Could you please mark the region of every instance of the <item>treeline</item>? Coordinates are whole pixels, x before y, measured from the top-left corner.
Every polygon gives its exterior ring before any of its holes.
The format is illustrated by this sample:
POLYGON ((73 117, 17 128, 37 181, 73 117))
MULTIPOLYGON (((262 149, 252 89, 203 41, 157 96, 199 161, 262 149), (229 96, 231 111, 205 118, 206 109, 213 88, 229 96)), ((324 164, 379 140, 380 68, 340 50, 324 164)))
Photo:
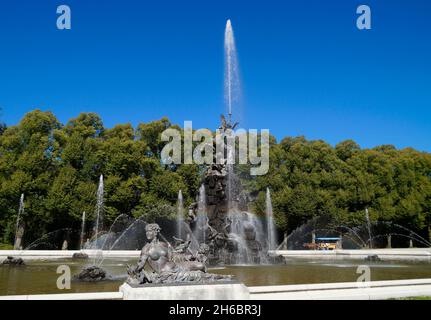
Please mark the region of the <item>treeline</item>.
MULTIPOLYGON (((159 217, 174 217, 178 191, 182 190, 186 205, 193 201, 198 190, 204 168, 197 165, 184 165, 166 166, 161 163, 160 154, 164 144, 159 137, 165 129, 174 125, 166 118, 148 123, 141 123, 135 129, 129 124, 118 125, 111 129, 104 128, 102 119, 95 113, 84 113, 62 125, 52 113, 36 110, 26 114, 18 125, 0 129, 0 242, 13 244, 20 193, 25 193, 25 243, 29 242, 50 231, 68 227, 80 229, 82 211, 86 211, 89 220, 94 219, 97 186, 101 173, 105 178, 105 224, 109 225, 119 214, 126 214, 136 217, 144 216, 149 222, 159 217)), ((252 209, 258 214, 264 214, 266 187, 271 189, 276 221, 280 231, 290 231, 312 218, 318 216, 328 216, 334 221, 348 225, 364 223, 364 210, 368 207, 372 221, 394 221, 427 235, 431 227, 431 154, 419 152, 409 148, 397 151, 393 146, 382 146, 371 149, 362 149, 352 141, 345 141, 333 147, 322 141, 308 141, 301 137, 283 139, 279 144, 272 138, 270 153, 270 171, 266 176, 250 177, 244 168, 238 168, 244 184, 253 197, 252 209)))
MULTIPOLYGON (((369 149, 361 149, 352 139, 337 144, 335 148, 320 140, 308 141, 302 137, 288 138, 283 139, 279 144, 274 143, 270 150, 270 169, 267 175, 256 180, 255 190, 261 190, 268 185, 271 189, 277 223, 281 228, 290 231, 316 216, 326 216, 325 221, 332 221, 334 225, 356 226, 365 224, 365 209, 368 208, 371 222, 390 222, 401 225, 418 233, 427 239, 431 238, 431 154, 408 148, 398 151, 393 145, 385 145, 369 149)), ((260 192, 256 204, 260 211, 264 211, 264 194, 260 192)))

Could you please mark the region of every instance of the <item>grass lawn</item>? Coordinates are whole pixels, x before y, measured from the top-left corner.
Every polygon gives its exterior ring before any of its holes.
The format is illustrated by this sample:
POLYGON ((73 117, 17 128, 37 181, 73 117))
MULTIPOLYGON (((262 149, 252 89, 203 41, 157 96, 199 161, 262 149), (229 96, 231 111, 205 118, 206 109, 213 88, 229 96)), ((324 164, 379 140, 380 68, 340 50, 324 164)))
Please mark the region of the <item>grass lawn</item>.
POLYGON ((0 250, 13 250, 13 245, 8 244, 4 244, 0 243, 0 250))
POLYGON ((409 297, 394 299, 389 299, 392 300, 431 300, 431 296, 419 296, 417 297, 409 297))

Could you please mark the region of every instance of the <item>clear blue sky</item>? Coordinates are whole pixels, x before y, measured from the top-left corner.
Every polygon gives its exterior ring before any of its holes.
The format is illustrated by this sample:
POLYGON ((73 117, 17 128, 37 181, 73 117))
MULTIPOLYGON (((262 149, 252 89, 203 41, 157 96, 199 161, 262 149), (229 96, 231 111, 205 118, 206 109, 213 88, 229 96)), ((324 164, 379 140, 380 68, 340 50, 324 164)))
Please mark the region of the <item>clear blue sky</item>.
POLYGON ((410 146, 431 152, 431 0, 328 1, 307 0, 287 1, 174 0, 170 1, 121 0, 64 0, 60 1, 2 0, 0 6, 0 105, 3 109, 1 117, 8 125, 16 124, 25 113, 35 108, 53 111, 62 123, 84 111, 99 112, 108 128, 117 123, 130 122, 134 125, 167 116, 175 123, 182 124, 184 120, 193 120, 195 128, 215 128, 224 109, 223 102, 223 38, 226 19, 232 19, 238 51, 242 84, 242 121, 245 128, 268 128, 279 139, 285 136, 305 135, 309 139, 322 139, 332 144, 351 138, 365 148, 383 144, 393 144, 399 148, 410 146), (356 7, 361 4, 369 4, 372 11, 372 31, 359 31, 356 27, 356 7), (72 8, 72 31, 56 30, 56 7, 66 3, 72 8))

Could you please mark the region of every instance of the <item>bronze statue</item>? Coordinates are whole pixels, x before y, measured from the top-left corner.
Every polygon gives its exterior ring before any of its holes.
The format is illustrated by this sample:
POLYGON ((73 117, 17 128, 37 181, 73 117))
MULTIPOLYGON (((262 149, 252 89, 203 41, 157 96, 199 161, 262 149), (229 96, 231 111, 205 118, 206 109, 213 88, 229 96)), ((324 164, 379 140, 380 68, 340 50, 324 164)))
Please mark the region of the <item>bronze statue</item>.
MULTIPOLYGON (((148 224, 146 227, 146 233, 147 239, 151 241, 145 245, 142 250, 139 262, 136 267, 128 267, 128 272, 129 276, 127 282, 132 285, 141 285, 147 283, 168 283, 191 282, 211 282, 223 280, 232 280, 231 276, 212 274, 206 272, 205 258, 203 257, 207 251, 207 247, 201 247, 196 257, 183 253, 177 252, 167 243, 159 240, 158 236, 161 230, 158 224, 148 224), (178 258, 182 253, 183 259, 178 258), (174 261, 174 254, 177 258, 174 261)), ((186 248, 183 246, 180 250, 185 252, 186 248)), ((184 242, 188 245, 190 243, 184 242)))

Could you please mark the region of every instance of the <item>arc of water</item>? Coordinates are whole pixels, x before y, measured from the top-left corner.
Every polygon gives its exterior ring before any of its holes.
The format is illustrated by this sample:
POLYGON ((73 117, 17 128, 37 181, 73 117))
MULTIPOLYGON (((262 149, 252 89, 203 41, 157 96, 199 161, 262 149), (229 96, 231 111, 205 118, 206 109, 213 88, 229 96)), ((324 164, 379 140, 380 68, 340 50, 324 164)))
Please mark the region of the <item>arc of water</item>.
MULTIPOLYGON (((140 217, 137 219, 126 228, 121 234, 114 242, 111 246, 108 251, 109 251, 113 250, 118 243, 125 235, 129 230, 139 222, 141 222, 145 223, 146 226, 147 222, 142 219, 144 217, 140 217)), ((98 264, 99 268, 100 267, 105 259, 104 255, 101 260, 98 264)))
MULTIPOLYGON (((100 259, 102 261, 104 260, 103 255, 103 251, 105 247, 106 243, 108 239, 108 236, 106 236, 104 241, 100 249, 101 249, 100 256, 97 254, 94 259, 94 265, 98 264, 99 266, 100 264, 96 262, 100 259)), ((110 227, 109 231, 106 233, 107 235, 111 234, 112 230, 116 223, 120 218, 127 218, 129 217, 125 214, 120 214, 120 215, 116 217, 116 218, 110 227)), ((96 249, 97 247, 97 233, 96 236, 95 241, 96 249)))
POLYGON ((427 246, 431 246, 431 243, 419 235, 415 232, 414 232, 411 230, 407 228, 397 224, 393 224, 393 225, 402 229, 409 232, 409 233, 414 235, 416 238, 420 239, 425 242, 426 242, 427 246))
POLYGON ((72 233, 72 232, 76 232, 76 230, 74 230, 71 228, 63 228, 61 229, 55 230, 51 232, 45 234, 41 237, 37 239, 28 245, 24 250, 28 250, 33 247, 37 244, 40 244, 37 242, 44 240, 51 235, 62 231, 66 231, 72 233))
MULTIPOLYGON (((37 247, 42 245, 46 245, 46 248, 49 249, 54 249, 52 250, 59 249, 55 247, 55 245, 49 242, 39 242, 34 244, 31 247, 32 248, 37 248, 37 247)), ((29 248, 28 246, 25 250, 30 250, 30 246, 29 248)))
MULTIPOLYGON (((328 230, 329 232, 342 233, 336 229, 332 228, 320 228, 318 229, 314 229, 313 231, 307 232, 304 236, 309 234, 313 232, 314 231, 323 231, 327 232, 328 230)), ((361 244, 356 241, 350 235, 343 233, 345 234, 341 234, 341 235, 343 238, 346 237, 353 241, 353 243, 357 245, 359 247, 361 247, 361 244)))
POLYGON ((393 236, 397 236, 404 237, 409 239, 414 240, 428 247, 429 245, 429 243, 422 241, 415 237, 412 237, 408 235, 396 233, 390 233, 388 234, 378 235, 373 237, 373 239, 381 238, 382 237, 386 237, 390 235, 393 236))
POLYGON ((348 230, 354 234, 362 243, 363 246, 366 246, 366 242, 364 241, 354 229, 347 226, 341 225, 340 228, 344 228, 348 230))
MULTIPOLYGON (((409 232, 410 235, 414 235, 415 238, 412 238, 412 240, 416 240, 419 242, 424 242, 428 245, 427 246, 431 247, 431 242, 430 242, 415 232, 403 226, 392 222, 382 221, 378 221, 373 223, 374 224, 380 223, 390 227, 396 227, 408 232, 409 232)), ((394 235, 401 235, 399 234, 391 233, 394 235)))
POLYGON ((139 222, 141 222, 145 223, 146 226, 147 222, 141 219, 141 217, 140 217, 128 226, 114 242, 110 248, 108 249, 111 250, 115 248, 115 247, 118 243, 127 233, 127 232, 139 222))

